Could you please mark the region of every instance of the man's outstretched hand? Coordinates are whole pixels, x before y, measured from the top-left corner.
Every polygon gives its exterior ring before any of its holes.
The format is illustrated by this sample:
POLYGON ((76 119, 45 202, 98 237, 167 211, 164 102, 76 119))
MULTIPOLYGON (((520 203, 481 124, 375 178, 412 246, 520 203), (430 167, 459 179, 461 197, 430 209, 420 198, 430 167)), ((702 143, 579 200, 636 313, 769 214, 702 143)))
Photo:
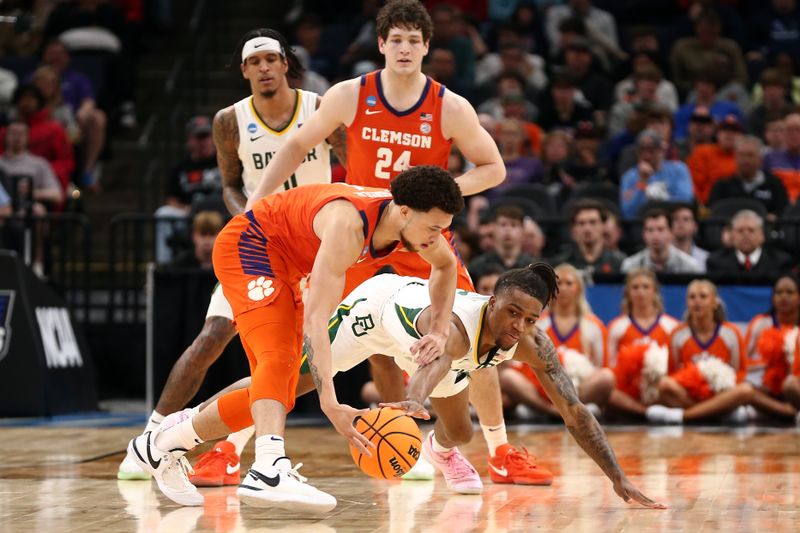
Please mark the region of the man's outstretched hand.
POLYGON ((622 477, 620 480, 614 483, 614 490, 622 499, 628 503, 635 501, 648 508, 659 509, 667 509, 666 505, 654 501, 649 498, 640 492, 626 477, 622 477))

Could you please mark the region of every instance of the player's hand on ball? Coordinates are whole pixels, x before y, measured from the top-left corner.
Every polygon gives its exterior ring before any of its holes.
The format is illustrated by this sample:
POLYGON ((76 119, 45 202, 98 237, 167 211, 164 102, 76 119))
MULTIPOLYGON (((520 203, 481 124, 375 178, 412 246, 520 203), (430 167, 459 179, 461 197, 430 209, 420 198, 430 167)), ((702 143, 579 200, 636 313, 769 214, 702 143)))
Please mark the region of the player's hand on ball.
POLYGON ((428 333, 410 347, 411 354, 414 356, 414 361, 420 366, 425 366, 444 354, 445 346, 447 341, 447 337, 439 333, 428 333))
POLYGON ((406 401, 387 403, 379 403, 378 406, 382 408, 391 408, 404 411, 409 416, 425 420, 430 420, 430 415, 423 405, 413 400, 406 400, 406 401))
POLYGON ((356 409, 347 405, 337 403, 328 407, 322 407, 323 411, 329 419, 336 430, 363 454, 372 457, 371 448, 374 449, 374 445, 363 435, 356 430, 353 425, 353 420, 358 416, 365 416, 369 411, 368 409, 356 409))
POLYGON ((624 475, 622 478, 614 483, 614 490, 623 500, 629 503, 635 501, 648 508, 661 509, 667 509, 665 505, 652 500, 640 492, 624 475))

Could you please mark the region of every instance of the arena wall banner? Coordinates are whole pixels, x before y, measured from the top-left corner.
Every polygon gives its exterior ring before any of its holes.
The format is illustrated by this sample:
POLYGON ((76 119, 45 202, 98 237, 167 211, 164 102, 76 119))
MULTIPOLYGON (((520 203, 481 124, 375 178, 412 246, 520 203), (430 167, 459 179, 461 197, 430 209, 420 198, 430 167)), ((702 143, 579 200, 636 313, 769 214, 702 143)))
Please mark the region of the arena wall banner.
POLYGON ((98 409, 94 366, 81 330, 71 317, 63 299, 34 275, 13 251, 0 251, 0 416, 43 416, 98 409))
MULTIPOLYGON (((727 320, 737 324, 743 335, 748 323, 756 314, 765 312, 769 309, 772 290, 770 285, 734 285, 718 284, 719 294, 725 305, 727 320)), ((595 314, 606 324, 620 314, 620 305, 623 294, 624 284, 607 284, 603 283, 587 287, 587 298, 595 314)), ((661 288, 665 307, 667 313, 682 320, 686 307, 686 284, 677 285, 663 284, 661 288)))

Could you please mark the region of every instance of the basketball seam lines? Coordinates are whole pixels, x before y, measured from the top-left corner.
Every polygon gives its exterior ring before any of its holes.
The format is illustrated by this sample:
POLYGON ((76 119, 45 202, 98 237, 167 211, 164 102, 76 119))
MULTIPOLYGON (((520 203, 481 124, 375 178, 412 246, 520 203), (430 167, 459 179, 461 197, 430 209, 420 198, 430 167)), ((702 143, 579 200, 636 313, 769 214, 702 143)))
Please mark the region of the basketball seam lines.
MULTIPOLYGON (((385 422, 378 428, 374 426, 378 421, 384 409, 380 409, 378 415, 372 423, 367 422, 363 417, 359 417, 367 426, 367 430, 372 429, 374 433, 367 439, 371 441, 373 436, 378 435, 380 439, 375 448, 378 455, 379 455, 379 445, 384 442, 393 449, 400 459, 401 459, 407 464, 410 470, 411 466, 410 462, 405 458, 404 452, 402 452, 390 442, 385 437, 392 434, 402 434, 416 438, 416 436, 403 432, 391 432, 385 436, 379 432, 384 427, 397 419, 408 415, 402 414, 398 415, 385 422)), ((378 460, 378 465, 382 476, 386 478, 382 462, 378 460)), ((360 467, 361 458, 364 454, 360 454, 358 465, 360 467)), ((360 433, 366 437, 363 431, 360 433)), ((421 442, 421 439, 417 439, 421 442)))

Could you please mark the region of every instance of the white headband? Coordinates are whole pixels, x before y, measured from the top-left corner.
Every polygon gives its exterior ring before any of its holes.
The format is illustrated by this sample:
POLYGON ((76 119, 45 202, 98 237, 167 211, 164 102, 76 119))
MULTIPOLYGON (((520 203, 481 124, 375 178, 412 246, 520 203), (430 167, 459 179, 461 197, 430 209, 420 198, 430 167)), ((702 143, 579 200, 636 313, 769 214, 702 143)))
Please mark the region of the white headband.
POLYGON ((284 50, 278 41, 269 37, 259 36, 247 41, 243 47, 242 52, 242 63, 244 63, 250 55, 259 52, 275 52, 285 57, 284 50))

